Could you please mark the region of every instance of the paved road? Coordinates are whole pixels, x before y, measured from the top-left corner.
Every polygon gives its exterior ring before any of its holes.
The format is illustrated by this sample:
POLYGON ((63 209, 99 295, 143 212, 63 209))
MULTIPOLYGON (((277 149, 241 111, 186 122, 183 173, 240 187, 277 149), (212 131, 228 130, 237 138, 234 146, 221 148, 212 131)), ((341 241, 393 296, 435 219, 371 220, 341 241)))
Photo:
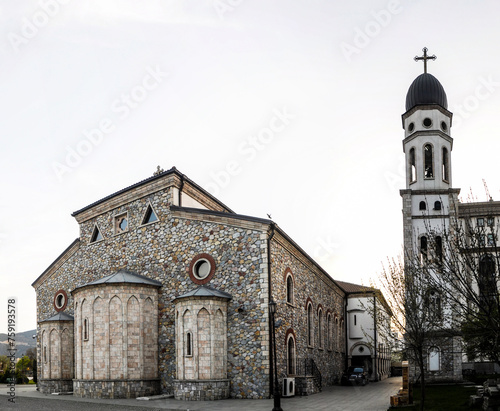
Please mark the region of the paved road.
MULTIPOLYGON (((0 385, 0 410, 75 411, 95 411, 99 410, 110 411, 147 411, 156 410, 215 411, 231 410, 244 411, 269 411, 273 409, 273 400, 225 400, 206 402, 188 402, 166 399, 147 401, 139 401, 134 399, 104 400, 78 399, 70 395, 59 396, 42 394, 36 391, 33 386, 16 386, 16 404, 7 401, 7 385, 0 385)), ((394 377, 362 387, 361 386, 349 387, 340 386, 326 387, 321 393, 305 397, 282 398, 282 405, 283 411, 306 411, 310 410, 327 411, 386 411, 389 406, 389 397, 397 392, 401 384, 401 377, 394 377)))

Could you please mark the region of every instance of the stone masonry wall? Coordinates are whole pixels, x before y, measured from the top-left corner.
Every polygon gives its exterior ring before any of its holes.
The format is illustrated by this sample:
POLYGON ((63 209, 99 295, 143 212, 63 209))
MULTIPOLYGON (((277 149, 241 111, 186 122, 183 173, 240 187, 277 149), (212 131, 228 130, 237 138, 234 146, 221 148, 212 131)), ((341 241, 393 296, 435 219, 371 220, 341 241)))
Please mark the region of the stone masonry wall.
MULTIPOLYGON (((276 329, 277 339, 277 352, 278 372, 280 384, 283 378, 287 377, 287 337, 291 332, 295 336, 297 361, 302 361, 306 358, 313 358, 321 372, 324 385, 331 385, 339 379, 344 368, 345 348, 345 335, 343 326, 344 298, 344 292, 335 285, 332 280, 306 259, 281 237, 275 236, 272 242, 272 281, 273 285, 272 294, 277 305, 276 320, 283 320, 282 325, 276 329), (307 340, 307 301, 311 301, 313 309, 313 344, 309 346, 307 340), (293 276, 294 287, 293 304, 287 303, 286 286, 286 272, 291 272, 293 276), (322 317, 322 344, 319 343, 319 315, 321 311, 322 317), (332 320, 328 331, 328 314, 332 320)), ((297 364, 298 372, 302 369, 301 364, 297 364)))
MULTIPOLYGON (((268 369, 269 365, 268 293, 268 284, 266 279, 266 231, 257 225, 220 216, 217 221, 209 221, 203 216, 174 214, 169 208, 172 201, 172 186, 139 199, 134 199, 132 194, 129 202, 80 224, 80 247, 58 268, 48 273, 37 289, 37 321, 46 319, 55 314, 53 303, 54 293, 61 288, 68 293, 76 287, 101 278, 123 268, 162 282, 164 286, 159 290, 158 307, 159 374, 164 392, 173 392, 173 381, 176 377, 174 298, 196 288, 188 274, 188 268, 191 261, 198 253, 209 253, 216 261, 216 272, 208 285, 231 294, 233 298, 228 305, 228 378, 232 381, 230 397, 245 398, 265 398, 269 396, 268 369), (128 220, 127 228, 123 233, 115 234, 115 217, 124 213, 128 220), (141 224, 148 205, 152 206, 159 221, 145 225, 141 224), (104 238, 101 242, 89 243, 96 223, 104 238)), ((74 297, 69 297, 67 312, 73 315, 74 297)))

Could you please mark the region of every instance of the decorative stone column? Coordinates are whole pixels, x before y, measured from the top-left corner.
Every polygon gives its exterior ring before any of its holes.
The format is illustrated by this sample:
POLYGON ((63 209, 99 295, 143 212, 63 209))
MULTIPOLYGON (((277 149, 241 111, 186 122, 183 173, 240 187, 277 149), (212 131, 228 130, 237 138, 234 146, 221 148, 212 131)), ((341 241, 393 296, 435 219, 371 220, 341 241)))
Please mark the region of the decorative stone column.
POLYGON ((227 305, 232 296, 227 293, 202 285, 194 290, 175 299, 177 378, 174 382, 174 395, 176 399, 187 400, 214 400, 229 398, 229 381, 227 377, 227 305))

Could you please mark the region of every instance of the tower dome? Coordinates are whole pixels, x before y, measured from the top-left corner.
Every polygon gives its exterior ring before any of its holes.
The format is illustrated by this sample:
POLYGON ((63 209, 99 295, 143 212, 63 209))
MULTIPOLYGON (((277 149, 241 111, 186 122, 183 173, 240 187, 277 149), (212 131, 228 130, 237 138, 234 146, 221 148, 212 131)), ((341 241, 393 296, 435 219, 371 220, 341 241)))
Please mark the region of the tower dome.
POLYGON ((438 104, 445 109, 447 109, 447 97, 443 87, 439 81, 432 75, 428 73, 423 73, 415 79, 409 88, 406 98, 406 109, 407 111, 418 105, 438 104))

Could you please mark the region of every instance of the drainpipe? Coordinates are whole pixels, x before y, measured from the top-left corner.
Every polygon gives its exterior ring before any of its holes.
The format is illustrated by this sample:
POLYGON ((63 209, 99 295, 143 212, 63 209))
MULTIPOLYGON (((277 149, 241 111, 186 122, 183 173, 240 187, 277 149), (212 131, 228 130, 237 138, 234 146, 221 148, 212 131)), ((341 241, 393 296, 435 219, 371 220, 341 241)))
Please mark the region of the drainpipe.
POLYGON ((184 184, 184 174, 181 174, 181 181, 179 190, 178 195, 178 204, 180 208, 182 205, 182 198, 181 196, 184 184))
POLYGON ((374 304, 374 319, 373 317, 374 325, 374 369, 375 381, 379 381, 378 374, 378 368, 377 347, 377 332, 376 319, 377 313, 376 298, 375 294, 373 298, 374 304))
MULTIPOLYGON (((272 346, 272 339, 275 336, 271 336, 271 331, 273 328, 271 322, 271 317, 269 314, 269 307, 267 307, 268 312, 269 332, 269 359, 270 369, 269 377, 270 390, 269 397, 270 399, 273 392, 274 394, 274 362, 272 346)), ((271 241, 275 233, 275 226, 274 222, 270 222, 270 232, 267 241, 267 248, 268 260, 267 264, 268 276, 268 302, 272 301, 271 300, 272 295, 272 291, 271 287, 272 285, 271 276, 271 241)))

